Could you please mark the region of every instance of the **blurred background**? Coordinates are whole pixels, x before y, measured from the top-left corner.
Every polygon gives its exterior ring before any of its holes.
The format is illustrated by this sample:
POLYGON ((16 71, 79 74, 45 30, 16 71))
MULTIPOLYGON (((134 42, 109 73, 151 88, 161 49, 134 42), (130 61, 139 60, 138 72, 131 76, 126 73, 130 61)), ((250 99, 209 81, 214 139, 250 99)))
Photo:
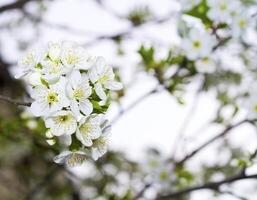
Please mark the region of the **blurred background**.
POLYGON ((113 96, 114 100, 107 114, 112 124, 112 133, 108 153, 96 162, 89 161, 80 166, 70 168, 53 163, 52 158, 59 151, 46 142, 44 125, 41 119, 34 118, 21 106, 16 106, 4 101, 0 101, 0 199, 6 200, 29 199, 49 200, 54 199, 95 199, 100 200, 111 199, 115 200, 146 199, 206 200, 212 199, 233 200, 241 199, 255 200, 257 196, 257 166, 255 162, 257 143, 256 124, 252 119, 257 116, 254 94, 256 81, 257 29, 256 24, 257 2, 253 0, 231 1, 240 3, 245 7, 250 18, 249 23, 240 28, 244 31, 239 38, 232 35, 233 23, 218 23, 206 14, 210 9, 205 1, 144 0, 0 0, 0 94, 15 99, 29 99, 24 83, 14 78, 18 60, 31 48, 38 48, 52 41, 74 41, 83 46, 90 54, 103 56, 115 69, 115 73, 124 85, 124 89, 113 96), (209 57, 213 57, 216 69, 210 73, 197 69, 197 60, 189 60, 182 47, 186 31, 195 26, 204 26, 216 39, 217 43, 209 57))

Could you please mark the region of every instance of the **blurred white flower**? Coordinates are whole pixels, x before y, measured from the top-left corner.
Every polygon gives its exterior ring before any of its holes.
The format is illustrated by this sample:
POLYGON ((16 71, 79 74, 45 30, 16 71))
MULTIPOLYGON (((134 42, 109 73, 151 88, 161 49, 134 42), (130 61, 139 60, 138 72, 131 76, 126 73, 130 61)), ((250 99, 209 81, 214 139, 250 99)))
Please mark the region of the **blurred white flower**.
POLYGON ((201 3, 202 0, 181 0, 181 8, 183 11, 187 11, 190 10, 196 6, 201 3))
POLYGON ((110 130, 111 130, 110 126, 105 126, 103 128, 101 136, 97 139, 93 141, 92 150, 91 154, 93 159, 96 160, 100 157, 104 155, 107 151, 109 140, 110 134, 110 130))
POLYGON ((60 61, 61 52, 62 48, 62 44, 58 42, 55 43, 51 42, 50 42, 48 46, 48 55, 50 59, 50 60, 58 62, 60 61))
POLYGON ((25 57, 21 59, 21 60, 18 64, 19 67, 18 72, 15 76, 15 78, 20 78, 30 73, 34 72, 38 70, 40 70, 41 66, 40 62, 41 62, 45 55, 45 52, 41 50, 42 51, 37 51, 33 50, 28 53, 27 53, 25 57))
POLYGON ((36 86, 33 90, 31 96, 31 97, 36 100, 32 103, 31 108, 31 112, 36 116, 46 116, 50 115, 56 111, 58 111, 65 107, 69 106, 70 103, 68 99, 65 94, 64 89, 65 89, 66 83, 64 79, 62 79, 57 83, 53 85, 50 85, 48 89, 45 85, 36 86))
POLYGON ((80 114, 80 110, 83 114, 87 115, 91 114, 93 110, 93 106, 91 102, 88 99, 92 92, 88 79, 86 76, 82 76, 80 72, 76 70, 71 73, 68 83, 66 87, 66 91, 67 95, 71 102, 70 105, 71 111, 76 115, 74 116, 79 116, 80 114))
POLYGON ((103 122, 103 115, 92 115, 88 117, 83 117, 79 123, 79 125, 76 132, 76 136, 81 143, 86 146, 91 146, 93 145, 93 141, 92 140, 99 138, 102 132, 102 130, 101 126, 103 122))
POLYGON ((85 161, 87 157, 85 152, 81 151, 77 151, 73 152, 69 151, 63 151, 62 153, 55 157, 54 158, 54 162, 60 164, 65 164, 70 167, 74 167, 75 166, 80 165, 85 161))
POLYGON ((94 88, 96 92, 96 93, 102 100, 106 100, 107 97, 105 92, 104 89, 114 90, 118 90, 122 89, 122 85, 121 83, 114 80, 115 76, 111 67, 106 64, 104 59, 102 57, 98 57, 95 64, 91 69, 89 72, 89 77, 92 82, 95 86, 94 88))
POLYGON ((27 127, 32 130, 36 129, 38 125, 38 122, 35 120, 31 119, 27 121, 26 124, 27 127))
POLYGON ((196 60, 196 59, 205 57, 209 55, 211 53, 214 46, 216 42, 215 38, 207 32, 196 28, 192 28, 194 29, 191 29, 188 35, 188 37, 183 38, 182 43, 182 48, 185 52, 186 55, 188 59, 192 60, 196 60))
POLYGON ((233 18, 232 27, 232 36, 237 39, 239 37, 244 33, 249 26, 251 18, 251 17, 248 12, 244 12, 242 13, 237 15, 233 18))
MULTIPOLYGON (((53 135, 57 136, 66 135, 70 135, 74 133, 75 133, 77 127, 77 123, 76 119, 72 113, 73 112, 67 111, 59 111, 45 119, 45 124, 46 128, 50 128, 50 133, 53 135)), ((69 139, 68 137, 67 139, 69 139)))
POLYGON ((56 60, 54 61, 49 59, 42 62, 43 68, 41 71, 42 75, 42 79, 43 79, 47 82, 51 84, 56 83, 61 77, 63 75, 68 71, 65 67, 63 67, 62 63, 58 60, 56 60))
POLYGON ((207 14, 210 19, 216 21, 214 22, 223 23, 230 23, 231 21, 232 15, 235 15, 236 12, 235 11, 239 9, 240 9, 240 5, 239 1, 235 0, 231 1, 232 0, 207 0, 207 3, 210 9, 207 14))
POLYGON ((64 66, 70 69, 74 68, 75 69, 81 69, 86 70, 90 68, 92 63, 88 61, 90 61, 90 57, 86 52, 84 48, 80 47, 73 43, 69 42, 65 42, 62 44, 61 59, 61 60, 64 66))
POLYGON ((25 78, 27 81, 31 86, 35 86, 42 85, 41 78, 42 74, 39 72, 31 72, 33 73, 29 73, 25 78))
POLYGON ((199 60, 198 59, 195 63, 195 66, 198 72, 203 73, 213 73, 216 69, 216 65, 215 61, 211 58, 211 56, 207 57, 204 57, 199 60))

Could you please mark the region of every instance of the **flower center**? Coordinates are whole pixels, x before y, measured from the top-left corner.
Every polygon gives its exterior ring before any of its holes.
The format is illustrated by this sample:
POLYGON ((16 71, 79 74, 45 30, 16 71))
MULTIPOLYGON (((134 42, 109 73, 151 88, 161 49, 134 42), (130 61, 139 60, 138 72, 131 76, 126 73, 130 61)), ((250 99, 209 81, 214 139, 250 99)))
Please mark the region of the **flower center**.
POLYGON ((87 123, 83 124, 80 128, 80 131, 83 133, 88 133, 92 131, 93 127, 91 124, 87 123))
POLYGON ((60 116, 59 119, 60 122, 64 122, 68 121, 69 117, 70 116, 65 115, 64 116, 60 116))
POLYGON ((29 53, 26 57, 26 58, 23 59, 22 62, 23 65, 29 65, 31 63, 35 62, 35 58, 33 53, 29 53))
POLYGON ((67 163, 69 166, 73 166, 81 164, 85 161, 86 158, 85 155, 75 154, 77 153, 72 153, 70 157, 68 158, 67 163))
POLYGON ((241 28, 245 28, 246 26, 246 21, 244 20, 240 20, 239 23, 239 27, 241 28))
POLYGON ((200 41, 194 41, 193 44, 194 47, 198 49, 199 47, 200 49, 201 45, 200 41))
POLYGON ((168 179, 168 173, 166 171, 162 171, 159 175, 161 181, 162 180, 163 181, 168 179))
POLYGON ((47 101, 50 105, 51 104, 58 102, 58 94, 54 92, 50 92, 47 97, 47 101))
POLYGON ((223 11, 227 10, 227 5, 225 3, 221 3, 223 4, 220 4, 220 10, 223 11))
POLYGON ((109 80, 109 77, 106 75, 102 76, 98 81, 99 83, 103 83, 109 80))
POLYGON ((73 65, 79 62, 79 57, 77 55, 76 56, 72 50, 70 50, 67 55, 66 60, 67 64, 72 65, 73 65))
POLYGON ((73 95, 76 100, 80 100, 84 95, 83 90, 82 89, 79 89, 75 90, 73 95))
POLYGON ((254 107, 254 111, 257 112, 257 104, 255 104, 254 107))

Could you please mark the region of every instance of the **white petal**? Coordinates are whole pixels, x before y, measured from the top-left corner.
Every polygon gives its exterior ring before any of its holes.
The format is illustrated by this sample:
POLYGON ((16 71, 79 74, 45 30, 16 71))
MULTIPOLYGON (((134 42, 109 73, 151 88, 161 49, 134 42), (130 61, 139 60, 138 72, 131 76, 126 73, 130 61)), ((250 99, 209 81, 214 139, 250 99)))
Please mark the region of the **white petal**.
POLYGON ((96 148, 92 148, 92 157, 95 161, 98 160, 99 157, 101 157, 101 155, 97 149, 96 148))
POLYGON ((73 70, 70 75, 69 78, 69 80, 71 83, 74 90, 78 85, 81 79, 81 72, 80 74, 79 70, 73 70))
POLYGON ((79 106, 77 101, 76 100, 72 100, 70 106, 71 110, 75 116, 79 116, 80 114, 79 106))
POLYGON ((123 87, 121 83, 116 81, 107 81, 107 83, 106 81, 104 85, 105 87, 106 88, 112 90, 121 90, 123 87))
POLYGON ((95 85, 95 89, 96 93, 100 99, 105 100, 107 99, 107 97, 101 84, 97 83, 95 85))
POLYGON ((82 134, 78 129, 76 132, 76 136, 79 141, 84 145, 88 147, 91 146, 92 146, 93 142, 92 144, 92 141, 89 136, 83 135, 82 134))
MULTIPOLYGON (((50 117, 46 118, 44 120, 46 128, 50 128, 54 126, 55 125, 54 120, 50 117)), ((51 132, 50 131, 50 133, 51 133, 51 132)))
POLYGON ((41 108, 41 106, 38 102, 34 101, 31 105, 31 107, 29 109, 32 114, 37 117, 42 116, 44 114, 41 108))
POLYGON ((79 105, 80 109, 85 115, 89 115, 91 114, 93 110, 93 106, 91 102, 87 99, 86 99, 82 101, 81 101, 79 105))
POLYGON ((66 161, 68 157, 72 152, 68 151, 65 151, 60 154, 54 157, 53 161, 56 163, 61 164, 67 163, 66 162, 66 161))
POLYGON ((70 146, 72 142, 71 135, 63 134, 65 135, 61 135, 59 138, 61 143, 65 145, 66 146, 70 146))

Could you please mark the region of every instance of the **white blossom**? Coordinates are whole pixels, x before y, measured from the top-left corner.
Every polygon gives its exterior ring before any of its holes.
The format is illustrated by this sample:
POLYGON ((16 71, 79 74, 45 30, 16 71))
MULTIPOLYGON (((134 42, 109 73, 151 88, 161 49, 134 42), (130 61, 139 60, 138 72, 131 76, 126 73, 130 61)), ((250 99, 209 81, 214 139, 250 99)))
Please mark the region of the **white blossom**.
POLYGON ((200 59, 195 62, 195 66, 198 72, 203 73, 213 73, 216 69, 216 63, 214 59, 210 56, 206 57, 204 57, 200 59))
POLYGON ((80 165, 85 161, 87 157, 85 152, 81 151, 77 151, 73 152, 69 151, 63 151, 62 153, 55 157, 54 158, 54 162, 60 164, 65 164, 70 167, 74 167, 75 166, 80 165))
POLYGON ((68 42, 64 42, 63 45, 63 47, 61 53, 61 60, 64 66, 70 69, 74 68, 75 69, 81 69, 86 70, 90 68, 92 63, 91 62, 91 58, 86 52, 83 48, 78 46, 73 43, 68 42))
POLYGON ((71 167, 80 164, 86 160, 86 153, 96 160, 104 154, 107 150, 108 139, 110 127, 106 125, 107 121, 104 118, 104 114, 107 109, 104 100, 106 100, 110 90, 117 90, 122 88, 122 83, 115 81, 115 75, 111 66, 107 65, 102 57, 92 56, 86 53, 85 49, 73 43, 63 42, 52 43, 41 51, 32 51, 19 63, 20 71, 16 76, 22 78, 29 86, 29 92, 33 101, 29 110, 34 116, 43 118, 47 129, 46 136, 46 142, 50 145, 55 145, 57 141, 60 147, 67 149, 53 159, 57 163, 64 163, 71 167), (100 101, 96 95, 100 96, 100 101), (71 136, 76 133, 75 137, 71 136))
POLYGON ((118 90, 122 89, 122 85, 121 83, 114 80, 114 78, 115 76, 111 67, 105 63, 105 61, 102 57, 98 57, 96 60, 95 64, 91 69, 89 72, 89 77, 92 82, 95 86, 94 88, 97 94, 102 100, 106 100, 107 97, 105 92, 104 89, 114 90, 118 90))
POLYGON ((20 78, 30 73, 40 70, 40 62, 44 56, 44 51, 39 51, 31 50, 31 51, 27 53, 25 57, 21 59, 21 60, 18 64, 19 67, 18 72, 15 76, 15 78, 20 78))
POLYGON ((196 6, 201 3, 202 0, 181 0, 181 9, 185 11, 186 11, 190 10, 196 6))
POLYGON ((74 134, 77 128, 77 122, 75 116, 69 111, 59 111, 54 114, 50 116, 45 119, 45 124, 46 128, 49 128, 51 134, 56 136, 69 135, 74 134))
POLYGON ((83 117, 80 122, 76 132, 76 136, 81 143, 86 146, 92 146, 93 144, 93 140, 99 138, 102 132, 102 130, 101 126, 103 122, 103 115, 92 115, 88 117, 83 117))
POLYGON ((80 111, 87 116, 91 114, 93 110, 93 106, 89 99, 88 99, 92 92, 88 79, 86 76, 82 76, 80 72, 76 70, 77 71, 73 71, 69 78, 68 85, 67 83, 66 90, 67 95, 71 101, 70 106, 71 110, 76 116, 80 116, 80 111))
POLYGON ((188 37, 185 37, 182 41, 182 48, 185 52, 186 55, 188 59, 193 60, 197 60, 195 59, 202 58, 208 56, 211 52, 216 42, 213 36, 212 36, 207 32, 206 31, 195 28, 191 29, 188 35, 188 37))
POLYGON ((207 0, 207 3, 210 9, 209 10, 207 14, 210 19, 216 21, 214 22, 223 23, 230 23, 231 21, 231 17, 237 13, 235 11, 240 9, 240 5, 239 1, 235 0, 231 1, 232 0, 207 0))
POLYGON ((93 141, 92 150, 92 157, 95 161, 96 160, 100 157, 104 155, 107 151, 109 141, 110 133, 110 126, 107 126, 103 128, 102 135, 97 139, 93 141))
POLYGON ((31 96, 31 97, 36 100, 32 103, 31 108, 31 112, 36 116, 45 116, 50 115, 55 112, 60 110, 65 107, 69 106, 70 103, 67 98, 64 91, 63 91, 66 85, 64 78, 57 83, 53 85, 50 85, 49 88, 43 85, 36 86, 33 90, 31 96))
POLYGON ((232 27, 232 36, 237 39, 237 38, 241 36, 241 34, 245 32, 250 23, 251 17, 248 13, 249 12, 244 12, 242 13, 237 15, 233 18, 232 27))

